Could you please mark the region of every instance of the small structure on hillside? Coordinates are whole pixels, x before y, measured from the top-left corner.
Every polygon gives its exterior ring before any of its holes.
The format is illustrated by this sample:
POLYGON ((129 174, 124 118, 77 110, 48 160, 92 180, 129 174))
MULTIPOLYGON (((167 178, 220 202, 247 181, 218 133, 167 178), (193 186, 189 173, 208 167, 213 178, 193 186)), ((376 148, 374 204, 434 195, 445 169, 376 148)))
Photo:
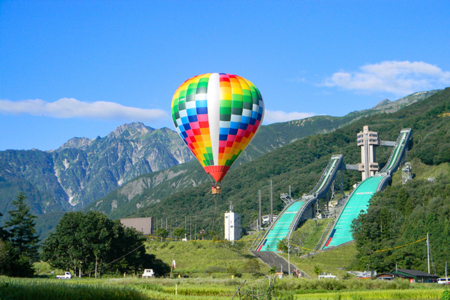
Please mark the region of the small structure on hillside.
POLYGON ((407 182, 413 178, 411 163, 407 162, 402 170, 402 184, 406 184, 406 182, 407 182))
POLYGON ((145 218, 130 218, 120 219, 120 221, 123 225, 127 227, 134 228, 138 231, 142 232, 144 235, 148 235, 153 234, 153 219, 152 217, 149 217, 145 218))
POLYGON ((241 224, 240 215, 233 212, 233 207, 231 201, 230 204, 230 211, 225 213, 225 231, 224 229, 225 234, 224 239, 230 241, 239 240, 241 236, 241 224))

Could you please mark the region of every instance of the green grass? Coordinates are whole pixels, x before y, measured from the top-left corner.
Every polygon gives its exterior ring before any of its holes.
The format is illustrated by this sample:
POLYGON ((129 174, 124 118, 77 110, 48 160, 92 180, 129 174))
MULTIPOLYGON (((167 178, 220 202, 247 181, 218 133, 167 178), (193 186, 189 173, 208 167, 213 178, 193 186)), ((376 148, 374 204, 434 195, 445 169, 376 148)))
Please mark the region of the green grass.
MULTIPOLYGON (((249 259, 254 259, 253 255, 247 250, 253 241, 250 237, 245 241, 239 241, 232 243, 224 241, 212 241, 208 240, 202 241, 174 242, 167 242, 153 241, 149 242, 149 248, 148 252, 155 255, 159 259, 170 265, 173 259, 176 261, 177 267, 174 271, 175 276, 181 273, 181 276, 197 277, 230 278, 231 274, 226 269, 231 266, 239 273, 243 274, 248 273, 244 266, 249 259)), ((260 272, 267 273, 270 268, 260 262, 260 272)))
MULTIPOLYGON (((14 279, 0 276, 0 299, 30 299, 34 300, 47 299, 62 299, 66 300, 79 299, 152 299, 165 300, 176 299, 180 300, 201 299, 230 299, 238 287, 243 283, 244 279, 185 278, 179 279, 157 278, 148 279, 132 278, 97 279, 89 278, 67 280, 45 279, 14 279)), ((439 299, 445 288, 436 284, 411 284, 403 279, 390 282, 375 280, 328 280, 283 278, 277 279, 274 286, 276 299, 439 299)), ((268 282, 267 278, 250 278, 242 288, 243 292, 249 294, 253 291, 256 294, 263 294, 267 292, 268 282)))
POLYGON ((295 298, 296 300, 319 299, 324 300, 331 299, 329 300, 342 299, 340 300, 349 299, 353 300, 384 299, 400 300, 407 299, 415 299, 419 300, 432 299, 440 299, 444 289, 429 290, 431 289, 415 289, 413 290, 382 290, 366 291, 344 292, 325 293, 321 293, 306 295, 296 295, 295 298))
POLYGON ((335 219, 320 219, 316 220, 310 219, 304 222, 292 235, 292 244, 298 246, 302 247, 307 249, 301 249, 301 253, 304 254, 309 253, 308 249, 314 249, 327 226, 329 222, 335 219))
MULTIPOLYGON (((301 270, 307 273, 312 278, 317 278, 317 274, 314 274, 314 269, 317 265, 322 271, 322 272, 329 273, 336 275, 341 279, 347 274, 345 270, 352 263, 356 256, 357 252, 355 244, 350 244, 335 248, 331 250, 326 251, 317 253, 306 257, 300 257, 291 255, 291 262, 297 266, 301 270)), ((279 255, 281 255, 287 259, 287 253, 283 253, 279 255)))
POLYGON ((36 300, 45 299, 62 299, 66 300, 99 299, 107 299, 111 300, 118 299, 128 299, 132 300, 139 299, 152 299, 147 297, 142 293, 135 289, 127 286, 114 286, 86 284, 75 284, 62 281, 38 279, 22 279, 0 278, 0 299, 36 300))
POLYGON ((53 268, 46 262, 44 262, 40 261, 42 262, 37 262, 33 264, 33 268, 35 269, 35 274, 39 276, 53 276, 65 274, 63 273, 66 271, 54 268, 53 268), (52 271, 53 273, 53 274, 51 273, 52 271))
MULTIPOLYGON (((417 159, 413 159, 409 161, 411 163, 412 171, 414 175, 414 179, 421 179, 426 180, 429 178, 435 178, 440 175, 450 174, 450 163, 442 163, 438 165, 427 165, 423 163, 417 159)), ((392 180, 392 185, 402 185, 402 171, 403 165, 398 171, 394 173, 392 180)))

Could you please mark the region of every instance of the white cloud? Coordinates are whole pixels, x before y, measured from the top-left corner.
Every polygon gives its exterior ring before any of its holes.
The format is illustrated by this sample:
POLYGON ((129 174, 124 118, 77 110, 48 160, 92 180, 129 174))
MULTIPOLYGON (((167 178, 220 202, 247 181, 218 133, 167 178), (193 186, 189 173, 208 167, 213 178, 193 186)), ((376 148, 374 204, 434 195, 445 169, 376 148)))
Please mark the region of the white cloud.
POLYGON ((264 116, 264 123, 266 123, 271 124, 269 123, 285 122, 293 120, 297 120, 314 116, 315 114, 311 113, 291 112, 275 111, 266 110, 264 116))
POLYGON ((57 118, 83 118, 109 120, 147 121, 152 121, 169 118, 165 111, 158 109, 144 109, 124 106, 116 103, 101 101, 90 103, 81 101, 71 98, 63 98, 53 102, 46 102, 40 99, 15 101, 5 100, 0 100, 0 113, 7 114, 17 114, 15 115, 25 114, 37 116, 43 116, 57 118))
POLYGON ((359 71, 351 72, 342 71, 334 73, 331 77, 326 79, 324 86, 335 87, 339 87, 350 90, 374 92, 388 92, 397 95, 402 95, 409 94, 414 92, 445 87, 446 85, 450 84, 450 71, 444 71, 438 67, 424 62, 394 61, 384 61, 380 63, 361 66, 359 71))

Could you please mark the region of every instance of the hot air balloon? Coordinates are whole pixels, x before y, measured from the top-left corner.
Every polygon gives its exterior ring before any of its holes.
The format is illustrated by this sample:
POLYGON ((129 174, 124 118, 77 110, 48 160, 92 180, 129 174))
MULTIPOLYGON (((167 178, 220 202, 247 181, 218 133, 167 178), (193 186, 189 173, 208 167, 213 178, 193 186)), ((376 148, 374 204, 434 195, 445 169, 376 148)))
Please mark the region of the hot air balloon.
POLYGON ((171 110, 174 124, 178 133, 208 174, 212 176, 216 182, 212 189, 214 194, 220 193, 220 183, 233 163, 248 145, 262 123, 264 115, 264 102, 258 89, 251 82, 240 76, 223 73, 209 73, 196 76, 185 81, 176 91, 173 97, 171 110))

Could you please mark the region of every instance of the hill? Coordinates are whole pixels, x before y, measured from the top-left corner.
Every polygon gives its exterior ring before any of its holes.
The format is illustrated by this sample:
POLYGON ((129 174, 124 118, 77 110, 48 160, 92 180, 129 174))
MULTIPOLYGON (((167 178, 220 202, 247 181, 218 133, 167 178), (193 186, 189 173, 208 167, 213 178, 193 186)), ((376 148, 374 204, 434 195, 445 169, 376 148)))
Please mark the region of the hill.
MULTIPOLYGON (((43 214, 52 213, 57 216, 62 212, 81 209, 96 200, 101 200, 89 206, 87 210, 100 210, 115 218, 121 217, 144 206, 161 201, 169 195, 190 187, 194 187, 209 181, 208 177, 194 163, 181 167, 181 164, 191 160, 192 156, 174 131, 166 128, 154 129, 139 123, 121 125, 104 138, 98 137, 92 140, 85 138, 73 138, 56 150, 46 152, 38 150, 9 150, 0 152, 0 191, 2 195, 0 202, 0 212, 4 213, 11 209, 11 202, 21 190, 28 195, 27 201, 35 215, 42 215, 38 220, 38 227, 44 231, 54 226, 43 214), (137 182, 131 182, 129 186, 125 184, 137 176, 137 182), (172 166, 177 166, 174 170, 163 171, 172 166)), ((403 105, 407 105, 424 99, 437 91, 429 91, 411 95, 394 102, 377 106, 372 109, 353 113, 343 117, 318 116, 301 120, 262 126, 259 133, 233 166, 234 168, 282 146, 312 134, 330 132, 364 116, 382 113, 387 110, 394 111, 403 105)), ((59 218, 55 218, 52 222, 56 224, 59 218)))
MULTIPOLYGON (((95 210, 104 212, 113 218, 119 218, 135 211, 140 208, 160 202, 166 197, 190 187, 195 187, 203 183, 210 182, 210 178, 205 174, 197 163, 190 163, 183 166, 178 166, 158 173, 146 174, 138 177, 129 183, 119 188, 98 201, 87 206, 84 210, 95 210)), ((364 117, 386 113, 391 113, 435 94, 438 90, 415 93, 393 102, 384 100, 371 109, 351 113, 343 117, 317 116, 300 120, 274 124, 263 126, 247 148, 232 167, 232 169, 278 148, 313 134, 330 132, 364 117)))
POLYGON ((396 267, 404 269, 413 269, 428 272, 426 243, 424 239, 429 233, 431 257, 431 273, 443 276, 445 272, 445 262, 450 260, 448 249, 450 241, 450 163, 442 163, 432 168, 428 168, 418 161, 413 159, 412 164, 414 173, 419 174, 415 178, 402 185, 396 182, 385 190, 376 194, 372 199, 368 212, 359 216, 354 222, 354 236, 357 248, 360 250, 353 265, 357 269, 367 264, 382 272, 388 272, 396 267))
MULTIPOLYGON (((222 197, 214 198, 209 192, 210 186, 206 183, 200 185, 195 188, 174 194, 159 203, 142 208, 129 216, 139 217, 150 216, 165 220, 167 218, 170 229, 184 217, 196 215, 199 219, 197 226, 217 232, 221 232, 222 214, 227 209, 229 202, 233 202, 234 210, 242 215, 242 222, 244 226, 249 224, 256 218, 257 208, 257 192, 260 188, 263 192, 263 212, 268 213, 268 181, 273 180, 274 196, 286 191, 291 184, 294 197, 310 190, 318 180, 331 154, 338 153, 344 154, 344 163, 358 163, 360 159, 360 150, 356 147, 355 140, 356 133, 360 131, 363 125, 370 125, 371 130, 378 131, 382 140, 395 140, 401 128, 413 128, 413 136, 411 144, 411 150, 408 154, 408 159, 417 158, 428 164, 438 164, 450 160, 447 154, 448 148, 444 141, 448 141, 449 119, 443 114, 450 111, 450 89, 448 88, 422 101, 411 105, 391 114, 379 114, 356 121, 349 125, 327 134, 310 136, 273 151, 247 164, 241 166, 230 171, 223 182, 222 197)), ((377 158, 381 169, 386 162, 391 149, 380 146, 377 150, 377 158)), ((348 190, 351 185, 360 180, 360 174, 357 172, 345 171, 345 185, 348 190)), ((283 205, 281 201, 275 201, 274 207, 275 211, 279 211, 283 205)))

